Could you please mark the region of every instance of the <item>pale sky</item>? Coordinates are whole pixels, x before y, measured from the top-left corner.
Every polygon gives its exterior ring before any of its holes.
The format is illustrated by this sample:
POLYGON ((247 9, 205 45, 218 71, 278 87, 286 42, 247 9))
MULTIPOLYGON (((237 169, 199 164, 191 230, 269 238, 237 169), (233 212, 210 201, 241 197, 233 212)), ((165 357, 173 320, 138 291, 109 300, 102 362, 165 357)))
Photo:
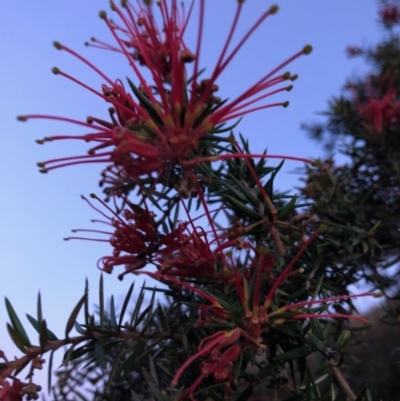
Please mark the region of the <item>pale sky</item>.
MULTIPOLYGON (((35 316, 37 291, 41 289, 44 314, 49 328, 62 338, 66 319, 83 293, 85 277, 89 279, 92 303, 96 304, 99 272, 95 264, 99 258, 111 252, 106 244, 62 241, 73 228, 90 228, 90 219, 99 217, 80 198, 80 194, 101 193, 97 186, 102 165, 85 165, 57 170, 45 175, 38 173, 35 163, 52 158, 82 154, 87 148, 84 143, 66 141, 40 146, 35 143, 36 139, 56 134, 71 134, 81 132, 71 125, 46 121, 17 122, 16 115, 35 113, 60 115, 83 120, 89 114, 107 119, 107 105, 90 93, 61 77, 50 73, 54 65, 98 89, 102 82, 93 72, 69 55, 54 48, 51 44, 55 39, 74 49, 92 61, 113 79, 129 77, 135 79, 124 58, 112 53, 86 47, 82 44, 92 36, 109 39, 109 32, 97 13, 102 9, 108 10, 108 2, 97 0, 26 0, 12 1, 0 2, 0 72, 2 100, 1 117, 3 124, 1 131, 3 149, 0 159, 0 188, 3 193, 0 202, 0 346, 10 357, 19 353, 8 338, 4 323, 8 320, 3 301, 4 296, 8 297, 22 320, 29 328, 25 313, 35 316)), ((266 20, 225 72, 218 83, 220 87, 219 97, 225 98, 237 95, 278 64, 309 43, 314 47, 313 53, 298 60, 289 67, 289 71, 300 74, 293 91, 276 98, 290 101, 289 108, 269 109, 247 116, 236 130, 248 137, 253 151, 260 152, 267 146, 270 153, 315 158, 324 154, 322 149, 308 139, 300 127, 301 123, 321 120, 315 113, 326 109, 328 99, 339 91, 348 76, 368 71, 361 61, 347 60, 345 46, 374 43, 379 39, 380 30, 376 20, 376 0, 281 0, 279 13, 266 20)), ((212 68, 227 35, 235 8, 235 0, 206 0, 205 36, 201 56, 201 66, 212 68)), ((237 39, 257 18, 260 12, 272 4, 263 0, 248 0, 245 5, 237 39)), ((121 283, 114 274, 105 276, 106 294, 118 297, 125 293, 131 282, 130 276, 121 283)), ((284 172, 278 175, 279 188, 294 191, 298 177, 288 173, 300 165, 288 161, 284 172)), ((196 30, 194 25, 188 32, 188 43, 194 43, 196 30)), ((37 343, 35 331, 28 329, 32 342, 37 343)))

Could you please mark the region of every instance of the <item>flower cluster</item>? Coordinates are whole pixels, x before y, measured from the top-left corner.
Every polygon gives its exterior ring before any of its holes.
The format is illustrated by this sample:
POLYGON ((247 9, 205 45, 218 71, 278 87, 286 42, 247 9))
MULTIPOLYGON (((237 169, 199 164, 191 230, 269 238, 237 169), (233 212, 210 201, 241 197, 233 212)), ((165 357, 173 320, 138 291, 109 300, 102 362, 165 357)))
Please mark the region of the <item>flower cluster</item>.
MULTIPOLYGON (((251 153, 246 139, 240 145, 231 128, 224 125, 253 112, 273 107, 286 107, 289 102, 264 102, 270 96, 293 89, 291 84, 298 76, 284 70, 288 64, 311 51, 311 46, 306 46, 266 74, 236 98, 223 100, 217 96, 219 78, 234 57, 264 20, 278 11, 278 6, 273 6, 263 12, 238 43, 230 51, 244 3, 238 0, 233 22, 216 65, 204 79, 200 56, 206 0, 199 0, 199 27, 195 49, 189 49, 184 38, 195 2, 191 1, 187 10, 175 0, 160 0, 157 4, 123 1, 120 7, 111 2, 111 8, 120 22, 109 19, 104 10, 100 14, 114 39, 113 45, 94 38, 87 45, 124 55, 136 78, 127 82, 128 91, 121 80, 113 81, 87 60, 65 45, 55 42, 55 47, 78 58, 104 79, 101 89, 92 88, 58 68, 53 68, 53 73, 65 77, 99 96, 110 106, 108 119, 90 116, 84 121, 61 117, 32 114, 19 117, 22 121, 38 118, 52 119, 80 125, 92 131, 80 136, 51 136, 38 141, 42 144, 49 141, 73 139, 93 143, 87 154, 50 160, 39 164, 42 173, 63 166, 88 163, 106 163, 100 184, 107 185, 107 198, 114 201, 114 208, 93 195, 100 209, 87 198, 82 198, 106 220, 92 220, 108 227, 104 230, 78 229, 72 231, 100 234, 102 238, 67 237, 110 243, 113 254, 100 258, 98 268, 111 274, 116 266, 124 266, 120 279, 131 273, 147 275, 169 288, 170 293, 190 292, 189 305, 179 304, 188 308, 187 331, 196 330, 192 355, 176 366, 172 384, 186 383, 184 396, 194 399, 196 390, 210 380, 222 385, 224 396, 228 397, 242 367, 241 358, 265 354, 272 338, 268 337, 277 327, 291 328, 300 321, 305 326, 312 319, 364 319, 344 313, 334 313, 329 310, 330 304, 350 300, 352 295, 336 293, 315 280, 317 253, 315 244, 325 229, 309 212, 296 212, 296 196, 287 201, 273 192, 273 179, 281 167, 266 167, 266 159, 287 158, 313 164, 310 160, 294 157, 251 153), (198 363, 197 376, 189 382, 182 380, 189 366, 198 363), (133 189, 137 190, 134 202, 127 198, 133 189), (144 68, 150 75, 150 80, 145 79, 144 68), (117 201, 122 201, 123 207, 116 207, 117 201)), ((78 312, 74 312, 66 328, 66 339, 56 343, 41 317, 34 324, 39 328, 41 343, 37 353, 71 343, 75 345, 94 336, 93 342, 99 345, 110 331, 104 330, 103 319, 97 334, 94 319, 88 318, 84 329, 78 325, 82 337, 71 340, 68 335, 78 312)), ((382 99, 359 104, 359 113, 369 118, 375 130, 381 130, 383 121, 397 122, 398 105, 393 90, 382 99)), ((12 401, 27 387, 15 379, 13 387, 3 379, 0 391, 12 401)), ((128 334, 139 332, 126 323, 128 334)), ((304 338, 302 326, 295 326, 304 338)), ((287 343, 297 346, 293 339, 288 338, 287 343)), ((121 326, 114 337, 121 336, 121 326)), ((5 376, 13 378, 11 371, 5 376)))
POLYGON ((362 120, 365 127, 369 130, 378 134, 382 134, 388 130, 399 125, 400 123, 400 101, 395 89, 392 85, 386 86, 388 79, 384 79, 381 83, 378 95, 374 96, 371 83, 366 84, 367 93, 364 101, 359 101, 356 96, 355 102, 359 116, 362 120))
POLYGON ((390 3, 388 4, 383 4, 382 8, 380 9, 378 13, 380 18, 380 22, 382 22, 386 27, 390 28, 400 23, 400 10, 399 5, 395 3, 391 4, 390 3))

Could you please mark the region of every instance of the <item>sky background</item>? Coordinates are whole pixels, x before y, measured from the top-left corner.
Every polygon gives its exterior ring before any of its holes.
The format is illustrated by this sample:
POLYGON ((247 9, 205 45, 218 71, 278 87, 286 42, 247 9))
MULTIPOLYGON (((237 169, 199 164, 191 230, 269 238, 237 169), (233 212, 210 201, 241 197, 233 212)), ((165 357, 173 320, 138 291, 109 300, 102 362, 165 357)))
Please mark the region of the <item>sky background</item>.
MULTIPOLYGON (((112 79, 129 77, 135 82, 134 75, 123 56, 83 46, 91 36, 110 41, 110 34, 97 12, 108 8, 108 1, 92 0, 16 0, 0 1, 0 74, 2 99, 0 113, 2 119, 0 166, 0 298, 0 348, 11 357, 18 352, 9 339, 4 325, 8 319, 2 299, 8 297, 24 323, 28 326, 24 313, 36 316, 37 291, 41 290, 44 315, 50 329, 62 337, 67 317, 83 293, 85 277, 89 279, 91 304, 96 304, 99 273, 96 263, 99 258, 110 253, 110 247, 105 244, 80 241, 63 241, 73 228, 91 228, 89 220, 99 216, 79 197, 94 192, 101 194, 97 186, 102 165, 83 165, 53 171, 46 175, 38 173, 35 163, 52 158, 84 154, 87 148, 85 143, 64 141, 38 146, 34 140, 57 134, 76 134, 85 132, 71 125, 44 120, 21 123, 16 120, 17 115, 35 113, 65 116, 84 120, 88 114, 107 119, 107 105, 100 99, 64 78, 51 74, 51 68, 55 66, 98 89, 103 81, 80 62, 65 52, 57 51, 51 44, 56 39, 89 59, 112 79)), ((297 1, 284 0, 276 2, 280 7, 278 14, 267 19, 226 70, 218 83, 220 88, 219 96, 232 98, 239 94, 277 65, 309 43, 315 48, 311 55, 302 57, 287 69, 299 75, 294 90, 272 100, 290 100, 290 107, 264 110, 245 117, 237 129, 249 139, 253 152, 261 152, 267 147, 270 154, 281 154, 314 158, 325 155, 321 146, 310 141, 300 127, 301 123, 321 121, 316 112, 325 110, 328 99, 339 91, 349 76, 368 71, 361 61, 348 60, 344 51, 347 45, 364 45, 377 42, 381 34, 376 18, 376 0, 307 0, 297 1)), ((201 54, 201 65, 212 69, 222 48, 232 21, 235 5, 235 0, 206 0, 205 34, 201 54)), ((271 3, 264 0, 246 1, 234 44, 271 3)), ((290 173, 300 164, 287 162, 277 181, 279 189, 294 192, 299 177, 290 173)), ((121 283, 114 274, 105 276, 105 293, 120 298, 127 290, 132 280, 129 276, 121 283)), ((196 13, 186 39, 189 46, 196 42, 196 13)), ((28 330, 33 343, 37 343, 37 336, 33 330, 28 330)))

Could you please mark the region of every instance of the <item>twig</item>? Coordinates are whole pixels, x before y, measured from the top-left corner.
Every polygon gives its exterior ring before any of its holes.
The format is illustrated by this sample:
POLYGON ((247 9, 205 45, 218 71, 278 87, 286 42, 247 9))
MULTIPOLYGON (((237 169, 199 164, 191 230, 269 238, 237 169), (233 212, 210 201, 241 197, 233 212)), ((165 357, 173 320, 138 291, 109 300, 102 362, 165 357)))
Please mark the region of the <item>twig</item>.
POLYGON ((353 401, 354 401, 358 398, 357 397, 352 390, 349 385, 345 378, 344 378, 339 370, 336 366, 330 366, 333 375, 342 389, 346 395, 348 400, 353 401))

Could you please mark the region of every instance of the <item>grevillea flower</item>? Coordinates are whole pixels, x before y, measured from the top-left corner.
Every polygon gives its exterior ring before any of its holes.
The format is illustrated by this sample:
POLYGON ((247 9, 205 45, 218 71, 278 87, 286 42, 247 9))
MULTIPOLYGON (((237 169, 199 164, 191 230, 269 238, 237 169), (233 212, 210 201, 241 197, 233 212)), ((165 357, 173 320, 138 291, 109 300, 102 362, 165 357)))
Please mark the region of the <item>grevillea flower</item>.
POLYGON ((96 195, 92 194, 91 197, 98 200, 111 214, 111 217, 94 206, 89 200, 82 196, 82 197, 88 204, 108 220, 106 221, 93 220, 93 222, 100 222, 112 227, 112 231, 105 231, 86 229, 76 229, 72 232, 89 232, 108 235, 108 239, 97 239, 78 237, 71 237, 65 238, 65 240, 80 239, 110 243, 113 248, 113 255, 100 258, 98 262, 98 267, 102 270, 108 273, 112 272, 114 266, 125 265, 125 272, 118 278, 122 278, 124 274, 140 269, 155 260, 155 256, 159 252, 163 251, 167 254, 171 254, 176 250, 181 248, 182 243, 186 241, 187 237, 184 233, 185 224, 181 224, 174 230, 165 235, 160 233, 156 223, 154 214, 146 209, 141 208, 128 202, 125 203, 130 207, 123 210, 122 216, 115 213, 109 206, 99 199, 96 195))
POLYGON ((261 103, 267 98, 279 92, 291 90, 292 86, 284 83, 298 77, 281 70, 301 55, 311 53, 311 46, 307 46, 267 73, 235 99, 223 101, 215 96, 218 86, 218 79, 249 38, 267 17, 276 13, 279 7, 273 6, 263 12, 258 19, 233 49, 229 51, 243 7, 243 1, 238 1, 235 16, 227 38, 217 62, 208 78, 202 79, 200 54, 204 24, 205 0, 199 0, 199 16, 196 48, 192 51, 187 48, 184 37, 195 1, 191 1, 187 14, 184 7, 179 8, 177 0, 161 0, 156 7, 162 21, 160 27, 156 22, 158 18, 151 3, 133 5, 128 1, 123 1, 121 9, 111 2, 111 7, 120 19, 119 24, 110 20, 105 12, 100 13, 115 40, 115 44, 108 44, 93 38, 93 46, 124 54, 136 77, 137 85, 128 80, 133 96, 127 92, 120 80, 113 81, 80 55, 60 43, 54 43, 57 49, 66 51, 81 60, 103 78, 105 82, 101 91, 92 88, 57 68, 52 71, 75 82, 99 96, 112 106, 109 120, 89 116, 86 122, 67 118, 41 115, 26 115, 18 119, 48 118, 73 123, 89 128, 94 131, 81 136, 52 136, 37 142, 67 139, 77 139, 96 144, 84 155, 49 160, 39 164, 42 172, 67 165, 102 162, 117 166, 123 176, 134 178, 154 172, 162 174, 166 168, 179 164, 189 166, 193 161, 198 162, 204 152, 199 147, 199 140, 208 140, 210 135, 214 137, 210 144, 212 148, 216 133, 221 131, 224 124, 254 111, 277 106, 287 106, 289 102, 261 103), (147 82, 139 66, 145 66, 151 73, 152 83, 147 82), (190 63, 193 68, 189 74, 188 67, 190 63))
POLYGON ((379 134, 383 133, 385 129, 391 128, 400 124, 400 101, 395 89, 391 86, 382 93, 378 96, 374 96, 372 93, 371 84, 367 85, 368 93, 365 101, 361 102, 355 96, 355 100, 358 114, 364 120, 363 125, 367 128, 379 134))
POLYGON ((22 391, 24 384, 20 381, 16 378, 11 385, 9 381, 5 380, 1 383, 0 388, 0 400, 3 401, 22 401, 24 393, 22 391))
POLYGON ((211 375, 218 381, 225 382, 229 389, 236 363, 242 353, 249 349, 253 349, 259 356, 266 350, 266 346, 263 342, 263 335, 273 327, 289 323, 295 320, 337 318, 351 319, 363 322, 367 322, 364 318, 357 316, 328 312, 320 305, 328 304, 357 297, 376 296, 377 294, 369 292, 363 294, 336 296, 285 304, 281 299, 277 305, 275 297, 278 289, 288 278, 297 273, 293 268, 301 256, 321 231, 317 229, 300 248, 289 264, 272 280, 266 293, 260 289, 262 280, 269 282, 268 278, 276 259, 263 250, 254 253, 254 258, 250 270, 253 283, 251 293, 246 278, 238 276, 237 268, 233 266, 232 275, 236 278, 228 283, 234 287, 243 307, 241 318, 228 307, 232 299, 224 302, 222 298, 215 296, 195 286, 174 277, 165 275, 160 271, 156 273, 144 273, 165 283, 178 284, 204 298, 204 301, 211 304, 201 304, 199 310, 199 317, 195 327, 207 327, 212 322, 228 325, 235 325, 234 329, 218 331, 204 338, 200 343, 195 353, 183 363, 174 376, 172 385, 177 385, 188 366, 196 360, 200 360, 200 376, 190 386, 187 391, 193 401, 194 392, 206 377, 211 375), (320 307, 316 309, 311 308, 316 305, 320 307))
POLYGON ((387 5, 380 9, 378 12, 380 19, 381 22, 389 28, 399 23, 400 21, 400 10, 398 5, 394 4, 390 5, 387 5))

